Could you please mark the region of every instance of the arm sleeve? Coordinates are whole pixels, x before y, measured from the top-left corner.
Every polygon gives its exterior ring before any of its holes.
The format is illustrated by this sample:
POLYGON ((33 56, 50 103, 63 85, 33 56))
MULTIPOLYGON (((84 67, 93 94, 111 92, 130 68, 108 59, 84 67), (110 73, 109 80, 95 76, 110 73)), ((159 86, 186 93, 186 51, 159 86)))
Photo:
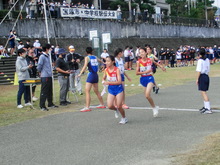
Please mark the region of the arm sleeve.
POLYGON ((43 65, 43 56, 45 55, 41 55, 38 62, 37 70, 40 72, 41 72, 43 65))
POLYGON ((197 72, 201 72, 202 68, 202 61, 200 60, 198 60, 196 70, 197 72))

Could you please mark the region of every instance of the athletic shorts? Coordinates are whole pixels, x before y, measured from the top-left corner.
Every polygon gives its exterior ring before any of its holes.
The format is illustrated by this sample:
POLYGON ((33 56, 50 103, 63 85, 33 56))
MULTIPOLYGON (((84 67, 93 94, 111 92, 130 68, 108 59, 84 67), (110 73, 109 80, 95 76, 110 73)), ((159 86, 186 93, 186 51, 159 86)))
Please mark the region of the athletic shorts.
POLYGON ((209 87, 209 76, 205 74, 201 74, 198 81, 198 90, 201 91, 208 91, 209 87))
POLYGON ((118 85, 110 85, 108 86, 108 90, 109 94, 111 94, 115 96, 116 96, 120 93, 124 91, 123 86, 122 84, 118 85))
POLYGON ((98 83, 99 79, 98 74, 96 73, 89 72, 88 75, 86 82, 91 83, 98 83))
POLYGON ((125 62, 130 62, 130 57, 125 57, 125 62))
POLYGON ((155 83, 154 78, 153 76, 146 76, 144 77, 140 77, 140 83, 143 87, 147 87, 148 83, 155 83))
POLYGON ((15 43, 13 42, 8 44, 10 45, 10 48, 14 48, 15 47, 15 43))
POLYGON ((213 54, 208 54, 208 56, 209 60, 213 60, 213 54))
POLYGON ((121 74, 121 79, 123 83, 125 81, 125 77, 124 74, 121 74))
POLYGON ((170 60, 170 56, 168 55, 164 56, 166 57, 166 60, 170 60))
POLYGON ((164 56, 160 56, 160 60, 165 60, 165 56, 163 55, 164 56))

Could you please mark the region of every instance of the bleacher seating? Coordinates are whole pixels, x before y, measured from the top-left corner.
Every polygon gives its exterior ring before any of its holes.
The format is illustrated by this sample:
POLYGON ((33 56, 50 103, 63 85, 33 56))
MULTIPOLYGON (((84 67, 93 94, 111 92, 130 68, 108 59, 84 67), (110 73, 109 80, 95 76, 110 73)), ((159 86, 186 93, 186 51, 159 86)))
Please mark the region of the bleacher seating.
MULTIPOLYGON (((16 64, 16 58, 18 58, 14 56, 14 57, 5 58, 1 58, 0 61, 0 85, 13 85, 14 83, 14 75, 16 71, 15 62, 16 64)), ((57 79, 57 74, 54 70, 54 78, 57 79)))

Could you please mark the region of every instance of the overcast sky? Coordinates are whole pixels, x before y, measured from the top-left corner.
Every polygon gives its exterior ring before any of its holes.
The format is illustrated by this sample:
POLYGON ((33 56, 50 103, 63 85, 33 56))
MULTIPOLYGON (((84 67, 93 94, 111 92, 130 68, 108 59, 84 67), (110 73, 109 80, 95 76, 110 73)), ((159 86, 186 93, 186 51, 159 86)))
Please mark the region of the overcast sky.
POLYGON ((220 8, 220 0, 215 0, 214 4, 212 5, 215 6, 216 6, 220 8))

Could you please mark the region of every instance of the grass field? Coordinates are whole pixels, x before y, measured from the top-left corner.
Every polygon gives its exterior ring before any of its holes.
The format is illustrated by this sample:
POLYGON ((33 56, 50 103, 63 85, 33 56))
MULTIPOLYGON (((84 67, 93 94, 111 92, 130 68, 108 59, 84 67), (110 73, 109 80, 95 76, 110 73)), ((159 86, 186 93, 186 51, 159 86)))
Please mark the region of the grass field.
MULTIPOLYGON (((21 109, 17 109, 16 104, 16 98, 18 86, 9 85, 11 86, 0 86, 0 126, 4 126, 32 119, 54 114, 77 111, 84 106, 85 102, 85 95, 78 96, 80 102, 74 102, 74 97, 70 93, 70 99, 73 103, 65 107, 61 107, 45 112, 40 111, 39 106, 39 101, 35 101, 34 105, 36 109, 34 110, 27 107, 21 109)), ((199 146, 199 149, 192 152, 177 156, 178 160, 177 164, 191 165, 192 164, 200 165, 213 164, 220 164, 220 156, 217 157, 218 158, 213 157, 217 154, 211 154, 217 152, 219 156, 220 154, 220 134, 209 136, 207 141, 203 144, 199 146), (209 149, 209 155, 203 156, 209 149), (208 161, 212 159, 214 160, 210 163, 208 161), (200 159, 202 155, 204 159, 200 159), (214 162, 218 160, 218 163, 214 162)), ((180 85, 190 81, 196 81, 196 77, 195 66, 191 66, 193 67, 168 68, 166 72, 162 72, 159 68, 154 76, 157 84, 161 84, 160 88, 164 88, 177 85, 180 85)), ((126 72, 132 80, 131 82, 126 81, 127 87, 125 88, 126 96, 129 96, 143 92, 143 87, 138 86, 139 82, 139 76, 135 76, 135 70, 126 72), (130 85, 134 84, 134 86, 130 85)), ((211 65, 210 77, 215 77, 220 76, 220 72, 219 68, 220 64, 211 65)), ((55 104, 59 105, 59 85, 57 81, 55 81, 55 93, 56 99, 55 104)), ((92 98, 91 105, 97 105, 98 103, 96 97, 92 91, 92 98)), ((40 86, 37 86, 36 91, 36 96, 39 97, 40 91, 40 86)), ((86 76, 82 76, 82 83, 84 87, 85 81, 86 76)), ((99 89, 101 93, 102 88, 102 84, 100 83, 99 89)), ((103 73, 99 73, 101 79, 103 73)), ((106 103, 106 94, 104 97, 106 103)))
MULTIPOLYGON (((73 103, 65 107, 61 107, 55 110, 54 109, 47 112, 43 112, 39 110, 39 101, 35 101, 34 105, 36 109, 34 111, 28 107, 21 109, 16 109, 16 98, 17 94, 18 86, 9 85, 11 86, 0 86, 0 92, 1 90, 0 97, 0 126, 3 126, 35 118, 53 114, 61 113, 69 111, 76 111, 83 107, 85 103, 85 95, 78 96, 80 102, 76 103, 72 94, 69 93, 70 99, 73 103)), ((164 88, 177 85, 180 85, 190 81, 195 81, 196 77, 195 66, 193 67, 169 68, 164 72, 158 69, 156 74, 154 76, 157 84, 162 84, 160 88, 164 88)), ((133 71, 128 71, 126 72, 132 80, 131 82, 126 80, 127 87, 125 88, 126 96, 130 96, 134 94, 142 93, 143 89, 142 87, 138 86, 139 82, 139 76, 136 76, 134 69, 133 71), (131 86, 132 83, 135 86, 131 86)), ((211 66, 211 71, 210 76, 213 77, 220 76, 219 68, 220 64, 216 64, 211 66)), ((55 80, 54 88, 56 98, 55 102, 58 106, 59 102, 59 83, 55 80)), ((98 104, 97 99, 92 91, 92 98, 91 105, 94 105, 98 104)), ((36 91, 36 96, 39 97, 40 91, 40 86, 37 86, 36 91)), ((82 76, 82 80, 83 88, 86 76, 86 75, 82 76)), ((101 93, 102 88, 103 88, 100 80, 99 89, 101 93)), ((103 73, 99 73, 101 79, 103 73)), ((106 103, 106 94, 104 97, 106 103)))

